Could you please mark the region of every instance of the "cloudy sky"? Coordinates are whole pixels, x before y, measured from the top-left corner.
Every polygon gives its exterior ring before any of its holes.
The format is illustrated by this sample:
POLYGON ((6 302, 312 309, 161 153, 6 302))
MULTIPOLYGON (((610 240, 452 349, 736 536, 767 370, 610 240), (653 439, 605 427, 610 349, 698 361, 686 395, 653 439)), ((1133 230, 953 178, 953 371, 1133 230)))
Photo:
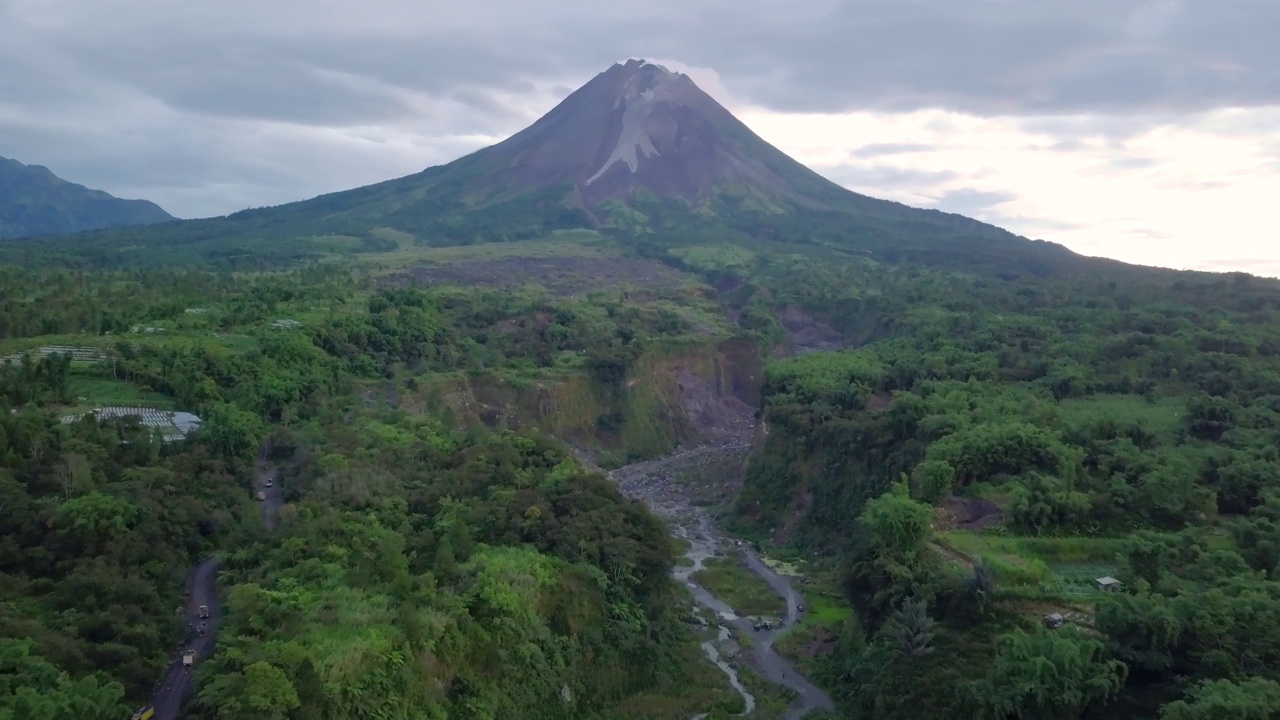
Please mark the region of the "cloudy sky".
POLYGON ((61 177, 122 196, 150 198, 180 217, 216 216, 251 206, 272 205, 407 174, 486 146, 522 128, 608 65, 632 56, 657 60, 686 73, 770 142, 843 185, 867 194, 966 214, 1087 253, 1147 264, 1280 275, 1280 214, 1269 210, 1280 192, 1280 0, 653 0, 616 4, 575 0, 253 0, 0 0, 0 155, 49 167, 61 177))

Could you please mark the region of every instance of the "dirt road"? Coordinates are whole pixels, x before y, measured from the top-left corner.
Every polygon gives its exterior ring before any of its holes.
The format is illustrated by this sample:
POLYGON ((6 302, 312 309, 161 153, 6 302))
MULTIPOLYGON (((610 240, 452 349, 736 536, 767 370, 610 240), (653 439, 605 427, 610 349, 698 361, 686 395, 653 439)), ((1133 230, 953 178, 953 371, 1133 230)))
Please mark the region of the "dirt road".
POLYGON ((183 651, 195 649, 197 662, 212 653, 215 647, 217 626, 222 616, 222 611, 217 594, 216 581, 220 560, 212 558, 202 562, 195 567, 188 585, 189 595, 185 610, 185 617, 189 626, 187 637, 178 649, 166 669, 152 696, 151 703, 155 710, 153 720, 176 720, 179 716, 184 700, 192 688, 192 669, 181 664, 183 651), (197 637, 196 628, 200 622, 208 622, 208 631, 204 637, 197 637), (211 615, 206 621, 199 618, 199 608, 202 604, 208 606, 211 615))
MULTIPOLYGON (((705 560, 720 554, 720 545, 727 542, 703 508, 693 504, 675 475, 715 461, 738 457, 746 452, 747 444, 743 438, 725 444, 692 449, 662 459, 625 466, 610 473, 624 495, 644 501, 654 513, 667 520, 676 535, 688 541, 690 547, 686 554, 693 564, 674 568, 673 576, 688 587, 697 602, 715 613, 722 628, 730 627, 752 637, 751 665, 770 682, 792 688, 799 696, 783 717, 787 720, 798 720, 814 710, 834 710, 834 702, 773 649, 775 638, 796 624, 803 599, 788 579, 772 570, 751 550, 744 551, 747 567, 786 600, 786 609, 781 628, 756 632, 750 619, 738 616, 729 605, 692 580, 693 573, 702 568, 705 560)), ((748 714, 754 706, 754 698, 739 683, 735 672, 709 651, 708 656, 728 674, 731 682, 743 697, 748 714)))

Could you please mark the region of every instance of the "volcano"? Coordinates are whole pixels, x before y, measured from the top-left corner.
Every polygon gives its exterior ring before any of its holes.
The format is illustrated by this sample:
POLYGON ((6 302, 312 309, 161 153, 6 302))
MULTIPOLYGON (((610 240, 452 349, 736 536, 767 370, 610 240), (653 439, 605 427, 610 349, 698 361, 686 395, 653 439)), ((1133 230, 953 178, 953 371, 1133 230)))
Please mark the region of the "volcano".
POLYGON ((999 228, 963 216, 915 208, 854 193, 826 179, 766 142, 684 75, 643 60, 629 60, 600 73, 527 128, 500 143, 406 177, 280 206, 242 211, 225 217, 165 224, 161 229, 129 229, 81 237, 101 261, 122 264, 139 260, 110 257, 122 246, 143 254, 149 246, 213 258, 274 257, 286 262, 333 251, 323 244, 336 238, 363 242, 368 250, 407 241, 436 246, 537 239, 561 230, 589 229, 634 245, 668 246, 701 238, 816 244, 886 262, 916 262, 936 266, 942 256, 969 269, 992 272, 995 267, 1045 274, 1066 258, 1080 258, 1059 245, 1022 238, 999 228))
POLYGON ((708 201, 719 188, 740 188, 805 207, 822 208, 848 192, 792 159, 762 139, 684 75, 639 59, 607 69, 567 98, 537 122, 503 142, 477 153, 477 159, 493 168, 486 180, 507 191, 570 185, 585 207, 596 207, 608 199, 630 199, 643 190, 659 198, 682 199, 695 205, 708 201))

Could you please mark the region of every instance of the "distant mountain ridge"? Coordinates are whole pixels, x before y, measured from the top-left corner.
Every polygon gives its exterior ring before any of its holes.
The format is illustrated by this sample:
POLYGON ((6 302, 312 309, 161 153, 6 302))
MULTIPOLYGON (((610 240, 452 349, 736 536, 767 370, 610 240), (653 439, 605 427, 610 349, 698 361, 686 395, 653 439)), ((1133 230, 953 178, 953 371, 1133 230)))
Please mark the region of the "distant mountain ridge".
POLYGON ((165 222, 176 219, 154 203, 144 200, 130 200, 117 198, 107 193, 63 180, 44 166, 26 164, 0 156, 0 239, 61 234, 108 228, 165 222))

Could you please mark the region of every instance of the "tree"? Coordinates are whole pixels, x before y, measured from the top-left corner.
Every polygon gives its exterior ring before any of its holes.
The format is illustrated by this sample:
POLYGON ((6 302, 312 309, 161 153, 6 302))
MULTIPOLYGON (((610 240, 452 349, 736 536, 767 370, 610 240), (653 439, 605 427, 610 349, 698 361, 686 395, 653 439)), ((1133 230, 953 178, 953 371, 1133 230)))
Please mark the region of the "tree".
POLYGON ((911 476, 912 498, 936 506, 951 491, 955 478, 955 469, 944 460, 926 460, 916 467, 911 476))
POLYGON ((904 599, 912 596, 928 579, 928 566, 925 553, 932 534, 931 526, 932 510, 928 505, 911 500, 906 482, 899 482, 883 495, 868 502, 858 520, 862 540, 852 557, 849 578, 852 599, 859 602, 869 624, 876 625, 879 618, 904 599))
POLYGON ((934 630, 936 623, 928 614, 927 603, 923 600, 906 600, 898 611, 894 613, 881 629, 880 634, 884 642, 902 658, 911 658, 923 656, 933 652, 934 630))
POLYGON ((906 484, 899 481, 888 492, 878 498, 869 501, 858 520, 866 530, 875 546, 875 554, 886 563, 902 565, 913 564, 924 550, 932 534, 931 526, 932 512, 928 505, 912 500, 906 484))
POLYGON ((249 665, 244 670, 244 705, 257 716, 267 720, 281 720, 289 710, 299 707, 300 703, 296 690, 285 673, 280 669, 268 663, 259 661, 249 665))
POLYGON ((1167 704, 1161 711, 1161 720, 1280 720, 1280 684, 1272 680, 1260 678, 1247 678, 1237 683, 1229 680, 1214 680, 1202 682, 1189 691, 1186 699, 1167 704))
POLYGON ((253 457, 256 452, 263 433, 262 424, 258 417, 231 404, 221 403, 208 406, 200 434, 212 448, 228 457, 247 459, 253 457))
POLYGON ((1031 634, 1019 631, 1001 638, 1001 654, 984 679, 967 684, 965 688, 980 720, 1073 720, 1083 717, 1091 707, 1109 700, 1119 692, 1127 675, 1127 667, 1119 661, 1105 659, 1102 643, 1077 633, 1038 631, 1031 634))
POLYGON ((965 580, 965 588, 976 603, 979 613, 985 612, 988 603, 992 598, 997 588, 997 580, 994 567, 979 557, 973 565, 971 574, 965 580))

